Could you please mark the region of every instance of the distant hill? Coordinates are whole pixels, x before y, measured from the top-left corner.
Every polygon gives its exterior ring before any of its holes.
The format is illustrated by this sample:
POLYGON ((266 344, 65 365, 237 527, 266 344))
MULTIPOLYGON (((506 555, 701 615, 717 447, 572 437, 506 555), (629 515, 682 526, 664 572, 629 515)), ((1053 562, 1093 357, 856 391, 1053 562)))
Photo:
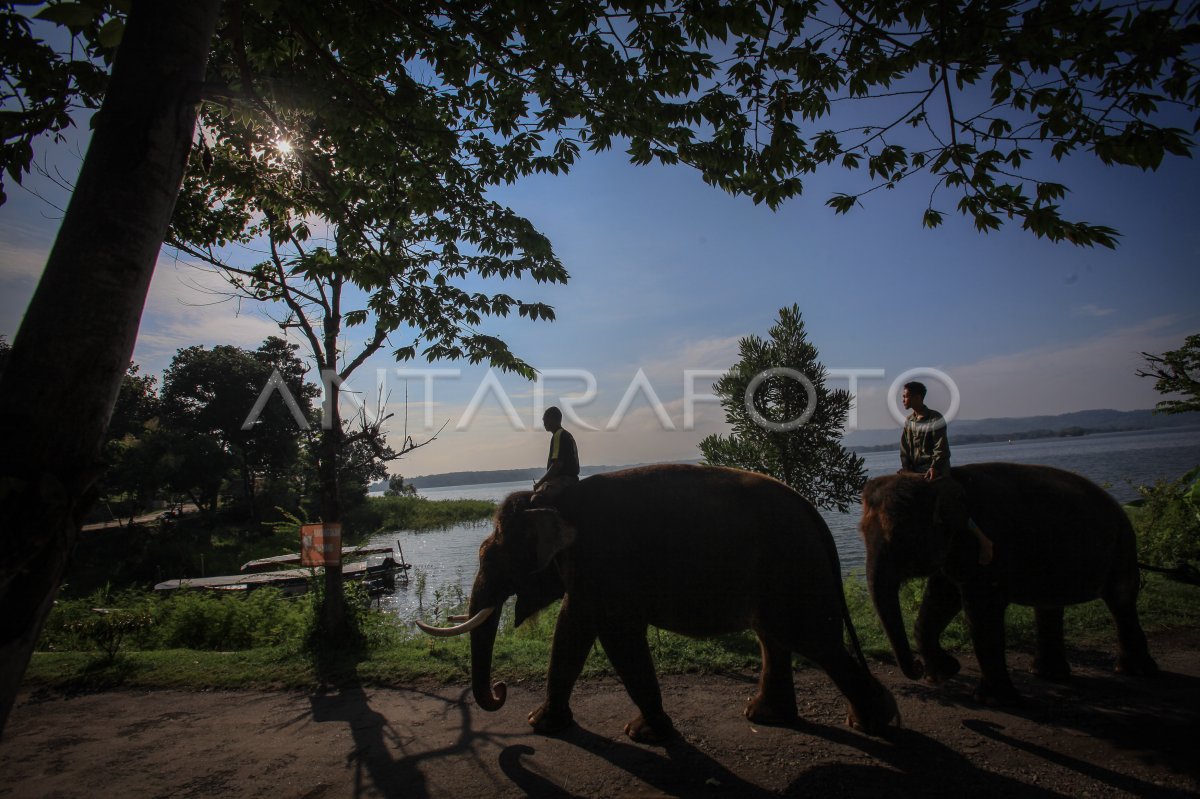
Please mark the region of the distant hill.
MULTIPOLYGON (((1096 433, 1200 427, 1200 418, 1195 414, 1164 415, 1148 410, 1124 411, 1096 409, 1058 415, 954 421, 951 425, 951 443, 963 444, 1012 439, 1076 436, 1096 433)), ((520 469, 463 471, 406 478, 406 483, 421 488, 527 481, 531 484, 545 472, 544 468, 533 467, 520 469)), ((846 435, 842 442, 849 448, 860 451, 898 447, 899 429, 855 431, 846 435)), ((582 466, 582 476, 618 470, 628 466, 582 466)), ((382 491, 388 487, 384 480, 371 486, 372 491, 382 491)))
MULTIPOLYGON (((1200 417, 1194 414, 1180 414, 1174 415, 1156 414, 1151 410, 1120 411, 1108 409, 1095 409, 1057 415, 971 420, 957 420, 951 423, 951 443, 963 444, 997 440, 1080 435, 1094 433, 1200 427, 1200 417)), ((895 429, 855 431, 846 435, 842 442, 851 449, 874 448, 889 445, 898 446, 899 430, 895 429)))

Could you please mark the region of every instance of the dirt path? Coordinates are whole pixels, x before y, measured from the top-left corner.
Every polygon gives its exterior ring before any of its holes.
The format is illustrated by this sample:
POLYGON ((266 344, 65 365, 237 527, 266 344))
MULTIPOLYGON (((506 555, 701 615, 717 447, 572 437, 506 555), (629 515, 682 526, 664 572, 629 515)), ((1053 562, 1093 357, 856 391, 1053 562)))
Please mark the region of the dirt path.
POLYGON ((1110 672, 1111 656, 1092 652, 1074 652, 1075 676, 1069 685, 1044 684, 1027 674, 1028 655, 1010 655, 1018 688, 1029 700, 1018 710, 981 709, 969 699, 978 672, 968 657, 962 676, 939 688, 906 681, 895 669, 875 663, 875 671, 896 694, 906 725, 883 740, 847 729, 842 700, 822 673, 806 669, 795 679, 804 722, 792 729, 749 725, 739 713, 754 690, 754 675, 666 677, 663 698, 682 736, 665 748, 632 744, 620 730, 635 711, 618 682, 603 679, 580 684, 573 699, 577 726, 559 739, 531 733, 524 716, 541 701, 541 684, 509 685, 509 703, 496 714, 481 712, 460 687, 350 690, 322 695, 256 692, 117 691, 70 697, 41 693, 23 695, 0 745, 0 797, 415 797, 752 797, 780 795, 814 797, 911 797, 1200 796, 1200 630, 1155 638, 1151 646, 1165 674, 1155 679, 1126 679, 1110 672))

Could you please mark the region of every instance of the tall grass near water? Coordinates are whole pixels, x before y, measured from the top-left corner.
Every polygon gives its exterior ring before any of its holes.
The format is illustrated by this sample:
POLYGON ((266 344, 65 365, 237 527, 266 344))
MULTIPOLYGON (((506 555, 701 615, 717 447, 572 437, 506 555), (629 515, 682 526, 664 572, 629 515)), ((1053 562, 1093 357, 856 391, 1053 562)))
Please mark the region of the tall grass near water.
POLYGON ((490 519, 495 510, 495 503, 489 501, 464 499, 454 500, 430 500, 417 496, 396 496, 392 497, 374 497, 350 511, 346 516, 345 523, 354 529, 367 534, 395 530, 431 530, 490 519))

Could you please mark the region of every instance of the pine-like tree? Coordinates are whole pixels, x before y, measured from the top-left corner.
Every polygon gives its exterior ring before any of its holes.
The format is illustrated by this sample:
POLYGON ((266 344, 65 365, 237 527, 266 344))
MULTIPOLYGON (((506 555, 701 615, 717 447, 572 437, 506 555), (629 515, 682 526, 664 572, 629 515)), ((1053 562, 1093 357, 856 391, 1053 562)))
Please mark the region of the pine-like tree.
POLYGON ((741 468, 774 476, 799 492, 819 507, 846 512, 867 480, 862 458, 843 448, 840 440, 853 399, 847 390, 832 390, 826 387, 827 374, 815 346, 808 342, 799 307, 782 308, 767 340, 752 335, 739 340, 740 361, 714 385, 732 432, 729 436, 711 435, 699 443, 704 459, 708 464, 741 468))

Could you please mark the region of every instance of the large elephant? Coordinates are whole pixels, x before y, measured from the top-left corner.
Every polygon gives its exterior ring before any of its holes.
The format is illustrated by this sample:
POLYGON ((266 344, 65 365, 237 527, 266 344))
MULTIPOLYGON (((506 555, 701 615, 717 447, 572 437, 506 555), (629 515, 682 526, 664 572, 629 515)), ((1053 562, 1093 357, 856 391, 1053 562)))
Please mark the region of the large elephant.
POLYGON ((950 473, 962 490, 904 473, 869 480, 862 493, 863 513, 860 528, 866 547, 867 576, 873 602, 901 669, 910 678, 939 682, 958 673, 960 663, 940 646, 940 635, 960 609, 965 613, 982 677, 974 697, 987 704, 1007 704, 1019 700, 1006 668, 1004 617, 1008 604, 1034 606, 1037 632, 1034 672, 1046 679, 1065 680, 1070 674, 1063 638, 1063 606, 1103 598, 1115 620, 1119 640, 1118 672, 1142 675, 1156 672, 1136 611, 1139 578, 1134 532, 1124 511, 1109 494, 1083 477, 1051 467, 1005 463, 982 463, 953 468, 950 473), (897 593, 904 579, 928 577, 914 629, 915 644, 924 664, 913 655, 903 624, 897 593), (980 565, 977 540, 965 530, 968 514, 994 543, 994 557, 988 565, 980 565))
POLYGON ((480 564, 469 601, 469 620, 453 628, 422 628, 434 634, 471 633, 472 687, 478 706, 493 712, 505 703, 505 684, 491 682, 491 662, 501 605, 514 593, 516 625, 562 596, 549 663, 546 701, 528 717, 537 732, 556 733, 572 724, 569 695, 597 638, 641 714, 624 728, 634 741, 663 741, 675 731, 664 709, 647 639, 648 625, 698 638, 752 628, 759 638, 763 659, 759 690, 744 714, 758 723, 788 723, 798 716, 790 661, 793 651, 823 668, 849 701, 849 723, 871 733, 882 732, 898 715, 892 694, 870 674, 857 643, 844 599, 838 556, 828 526, 809 502, 780 482, 758 474, 730 469, 681 465, 657 465, 592 476, 579 482, 555 500, 555 508, 531 507, 528 491, 509 495, 497 512, 494 531, 480 546, 480 564), (851 656, 842 639, 849 629, 857 658, 851 656))

